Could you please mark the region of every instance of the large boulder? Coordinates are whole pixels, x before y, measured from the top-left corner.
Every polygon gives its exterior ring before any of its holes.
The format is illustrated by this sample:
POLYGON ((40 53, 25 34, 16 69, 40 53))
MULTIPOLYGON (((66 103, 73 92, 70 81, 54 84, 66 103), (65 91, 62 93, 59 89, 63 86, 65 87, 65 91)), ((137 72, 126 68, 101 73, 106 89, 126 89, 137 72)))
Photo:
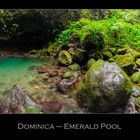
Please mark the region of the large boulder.
POLYGON ((87 108, 93 112, 108 112, 114 109, 124 105, 126 104, 131 94, 132 90, 132 85, 128 77, 124 71, 116 64, 118 63, 112 63, 101 61, 97 61, 96 63, 92 65, 92 66, 87 72, 84 77, 83 83, 82 83, 79 91, 77 94, 77 99, 80 106, 83 107, 87 108))

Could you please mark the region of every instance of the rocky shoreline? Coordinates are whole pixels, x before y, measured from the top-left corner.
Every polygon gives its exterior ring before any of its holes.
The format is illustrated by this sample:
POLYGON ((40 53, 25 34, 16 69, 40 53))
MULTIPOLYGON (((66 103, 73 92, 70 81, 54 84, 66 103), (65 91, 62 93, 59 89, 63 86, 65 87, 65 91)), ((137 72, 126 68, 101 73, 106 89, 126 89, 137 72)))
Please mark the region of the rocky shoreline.
POLYGON ((0 57, 5 56, 24 56, 22 57, 27 56, 27 54, 23 52, 15 51, 0 51, 0 57))

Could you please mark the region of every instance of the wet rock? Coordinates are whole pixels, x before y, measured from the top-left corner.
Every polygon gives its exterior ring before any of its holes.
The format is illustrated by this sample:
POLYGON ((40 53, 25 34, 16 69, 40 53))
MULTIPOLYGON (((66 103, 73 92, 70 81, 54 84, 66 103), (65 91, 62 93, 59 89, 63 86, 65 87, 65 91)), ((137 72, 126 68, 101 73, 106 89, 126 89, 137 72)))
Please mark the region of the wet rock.
POLYGON ((54 77, 58 75, 58 71, 49 71, 48 74, 49 72, 49 77, 54 77))
POLYGON ((57 87, 58 89, 61 93, 65 93, 67 91, 72 88, 76 81, 76 79, 63 79, 58 85, 57 87))
POLYGON ((93 112, 108 112, 121 106, 125 106, 131 94, 132 90, 132 85, 128 77, 125 73, 116 63, 112 63, 101 61, 97 61, 87 72, 84 77, 83 83, 81 84, 80 89, 77 95, 77 99, 79 104, 81 107, 85 107, 92 111, 93 112))
POLYGON ((48 113, 46 114, 51 113, 59 113, 62 107, 62 104, 58 101, 49 101, 47 102, 42 102, 41 104, 43 108, 42 111, 44 113, 48 113))
POLYGON ((38 73, 44 73, 48 72, 48 68, 46 67, 39 67, 37 68, 36 68, 38 73))
POLYGON ((40 110, 41 107, 37 101, 33 98, 25 93, 25 92, 15 85, 14 85, 12 90, 11 92, 6 98, 3 102, 4 109, 3 112, 6 113, 27 113, 26 111, 26 107, 24 106, 31 106, 37 109, 39 114, 40 110))
POLYGON ((72 64, 72 58, 70 54, 70 53, 65 50, 64 50, 60 51, 60 52, 58 56, 58 62, 63 65, 67 66, 71 64, 72 64))
POLYGON ((133 88, 132 91, 132 93, 131 93, 134 98, 135 96, 135 98, 140 96, 140 90, 136 89, 138 88, 133 88))
POLYGON ((75 63, 73 65, 69 65, 68 68, 71 70, 75 71, 80 70, 80 65, 79 65, 75 63))
POLYGON ((137 112, 135 107, 134 100, 135 102, 135 98, 132 96, 131 95, 124 109, 124 113, 136 113, 137 112))
POLYGON ((140 83, 140 71, 133 73, 131 77, 131 81, 135 83, 140 83))

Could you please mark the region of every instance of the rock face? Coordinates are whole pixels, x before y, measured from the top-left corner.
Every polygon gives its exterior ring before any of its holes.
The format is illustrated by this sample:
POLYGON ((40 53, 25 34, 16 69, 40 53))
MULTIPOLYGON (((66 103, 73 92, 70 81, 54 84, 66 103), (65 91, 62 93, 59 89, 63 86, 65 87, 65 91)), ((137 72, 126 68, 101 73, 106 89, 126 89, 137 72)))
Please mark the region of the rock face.
POLYGON ((83 82, 79 91, 77 94, 77 98, 78 102, 81 107, 85 107, 87 108, 93 112, 108 112, 120 106, 122 106, 126 104, 131 94, 132 90, 132 85, 130 81, 125 73, 116 63, 112 63, 101 61, 97 61, 96 63, 92 65, 92 66, 87 72, 85 75, 83 82))

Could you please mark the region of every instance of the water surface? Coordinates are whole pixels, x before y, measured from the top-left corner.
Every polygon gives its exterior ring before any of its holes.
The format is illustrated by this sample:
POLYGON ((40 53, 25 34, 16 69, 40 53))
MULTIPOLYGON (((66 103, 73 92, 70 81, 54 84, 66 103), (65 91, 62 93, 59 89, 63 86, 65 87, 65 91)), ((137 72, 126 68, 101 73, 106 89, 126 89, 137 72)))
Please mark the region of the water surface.
POLYGON ((40 66, 44 64, 44 62, 40 60, 36 59, 29 58, 25 57, 14 57, 8 56, 10 57, 0 57, 0 93, 2 93, 6 91, 6 90, 10 90, 13 86, 15 84, 19 85, 20 87, 25 88, 29 86, 29 82, 30 82, 34 79, 37 74, 37 71, 35 70, 31 70, 29 69, 33 66, 40 66))

